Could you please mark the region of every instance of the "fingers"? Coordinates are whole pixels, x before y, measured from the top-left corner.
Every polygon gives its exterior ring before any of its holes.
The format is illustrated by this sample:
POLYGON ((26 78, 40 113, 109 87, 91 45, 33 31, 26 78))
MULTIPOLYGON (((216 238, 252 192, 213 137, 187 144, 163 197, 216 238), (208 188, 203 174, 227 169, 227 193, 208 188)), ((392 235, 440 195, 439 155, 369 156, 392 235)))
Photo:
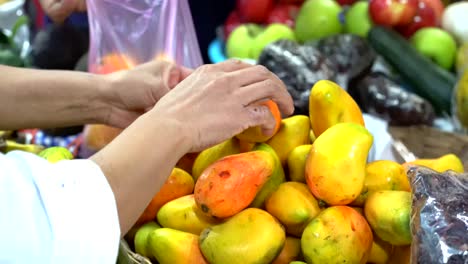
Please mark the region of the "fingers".
POLYGON ((287 91, 283 83, 270 78, 266 80, 259 82, 240 88, 237 93, 238 98, 244 98, 249 101, 248 104, 251 104, 263 100, 271 99, 277 103, 279 109, 283 116, 287 116, 291 115, 294 111, 294 107, 293 100, 291 96, 287 91))
POLYGON ((236 83, 233 85, 240 86, 245 86, 266 80, 270 78, 273 79, 273 74, 267 69, 263 66, 257 65, 258 66, 253 66, 245 68, 232 72, 228 73, 229 78, 230 78, 236 83))
POLYGON ((252 65, 235 59, 230 59, 220 63, 214 64, 207 66, 210 67, 213 71, 230 72, 231 72, 247 68, 252 67, 252 65))
POLYGON ((276 121, 274 117, 268 107, 263 105, 251 105, 244 108, 244 114, 247 119, 248 125, 249 127, 262 126, 262 131, 265 135, 270 136, 274 133, 274 130, 276 125, 276 121))

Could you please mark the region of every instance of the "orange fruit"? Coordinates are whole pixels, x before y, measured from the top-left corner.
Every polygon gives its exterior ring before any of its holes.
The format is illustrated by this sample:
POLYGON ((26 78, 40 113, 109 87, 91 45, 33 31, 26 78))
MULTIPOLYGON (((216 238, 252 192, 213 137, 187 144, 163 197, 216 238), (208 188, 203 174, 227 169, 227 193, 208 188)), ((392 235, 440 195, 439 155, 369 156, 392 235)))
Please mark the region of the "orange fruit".
POLYGON ((137 221, 135 225, 138 226, 151 221, 155 220, 158 212, 161 207, 168 202, 180 197, 193 193, 194 187, 194 181, 191 175, 185 171, 178 168, 174 168, 171 174, 166 181, 159 191, 155 195, 142 214, 137 221))
POLYGON ((279 130, 282 118, 281 119, 281 114, 277 105, 274 101, 270 100, 260 103, 260 105, 264 105, 268 107, 274 118, 276 122, 273 134, 268 136, 268 135, 263 134, 262 129, 260 126, 252 127, 247 129, 241 133, 236 136, 239 139, 243 141, 250 142, 265 142, 273 136, 279 130))
POLYGON ((118 53, 111 53, 102 57, 99 62, 95 65, 91 66, 90 71, 94 73, 101 74, 107 74, 118 71, 123 70, 129 69, 135 67, 137 64, 134 59, 127 55, 118 53))

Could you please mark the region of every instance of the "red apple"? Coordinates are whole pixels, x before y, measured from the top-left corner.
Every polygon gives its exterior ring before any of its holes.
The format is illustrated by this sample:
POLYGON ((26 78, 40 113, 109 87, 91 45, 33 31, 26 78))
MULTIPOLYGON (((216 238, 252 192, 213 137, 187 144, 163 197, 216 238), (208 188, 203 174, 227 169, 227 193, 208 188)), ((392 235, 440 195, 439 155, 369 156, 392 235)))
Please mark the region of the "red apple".
POLYGON ((294 27, 294 25, 295 19, 298 13, 300 8, 296 5, 276 5, 270 13, 266 21, 267 24, 278 23, 286 24, 292 28, 294 27))
POLYGON ((425 4, 433 9, 435 13, 437 25, 440 25, 440 20, 441 22, 442 15, 445 9, 445 7, 442 1, 440 0, 419 0, 421 1, 425 3, 425 4))
POLYGON ((235 10, 230 13, 225 22, 223 27, 223 31, 225 40, 226 40, 233 30, 237 27, 242 24, 240 17, 237 11, 235 10))
POLYGON ((265 22, 274 5, 274 0, 237 0, 236 4, 236 8, 242 21, 249 23, 257 23, 261 24, 265 22))
POLYGON ((375 24, 392 27, 395 26, 403 26, 409 24, 412 20, 416 13, 418 6, 418 0, 370 0, 369 5, 369 11, 371 18, 375 24))
POLYGON ((419 29, 425 27, 436 27, 438 24, 438 19, 435 11, 423 1, 420 1, 418 5, 417 14, 413 17, 413 21, 409 24, 404 26, 397 27, 396 30, 405 37, 409 38, 419 29))

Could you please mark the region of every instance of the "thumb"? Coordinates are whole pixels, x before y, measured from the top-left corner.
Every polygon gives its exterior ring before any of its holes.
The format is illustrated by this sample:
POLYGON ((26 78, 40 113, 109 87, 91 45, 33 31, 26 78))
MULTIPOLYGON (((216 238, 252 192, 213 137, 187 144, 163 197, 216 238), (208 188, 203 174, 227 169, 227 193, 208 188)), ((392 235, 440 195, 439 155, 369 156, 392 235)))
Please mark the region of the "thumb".
POLYGON ((248 120, 249 127, 260 126, 264 135, 268 136, 272 136, 274 132, 276 125, 276 121, 273 115, 267 106, 261 105, 250 105, 245 108, 248 114, 249 122, 248 120))

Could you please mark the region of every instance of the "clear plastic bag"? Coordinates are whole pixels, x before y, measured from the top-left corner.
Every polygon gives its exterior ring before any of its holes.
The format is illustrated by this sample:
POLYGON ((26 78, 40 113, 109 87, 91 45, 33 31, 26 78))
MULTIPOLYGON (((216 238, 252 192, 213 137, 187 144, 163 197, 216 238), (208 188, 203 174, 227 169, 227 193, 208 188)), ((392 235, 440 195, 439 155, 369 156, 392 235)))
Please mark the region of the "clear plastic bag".
POLYGON ((442 173, 438 173, 426 168, 418 167, 409 168, 408 175, 411 181, 411 185, 413 194, 412 209, 411 226, 413 237, 411 248, 411 264, 468 264, 468 174, 459 174, 449 171, 442 173))
MULTIPOLYGON (((93 73, 104 74, 131 68, 139 64, 156 59, 169 59, 177 64, 190 68, 196 68, 203 63, 189 6, 187 0, 88 0, 87 5, 90 28, 90 44, 88 64, 88 70, 93 73)), ((109 127, 94 125, 86 125, 84 132, 84 142, 80 156, 88 157, 106 145, 118 135, 121 130, 109 127)))
POLYGON ((189 7, 187 0, 106 0, 96 1, 92 0, 87 2, 90 30, 89 71, 97 73, 107 73, 124 68, 128 68, 151 60, 159 57, 168 58, 181 65, 194 69, 203 63, 189 7), (106 69, 101 68, 108 60, 112 65, 106 69))

